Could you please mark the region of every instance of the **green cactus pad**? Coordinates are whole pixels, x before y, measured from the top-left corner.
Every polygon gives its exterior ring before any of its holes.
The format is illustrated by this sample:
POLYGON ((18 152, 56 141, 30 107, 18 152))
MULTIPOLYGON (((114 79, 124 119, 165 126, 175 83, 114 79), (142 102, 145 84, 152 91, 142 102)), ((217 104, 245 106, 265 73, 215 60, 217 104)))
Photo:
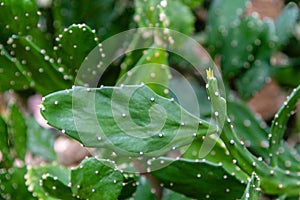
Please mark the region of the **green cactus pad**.
POLYGON ((246 100, 253 96, 256 93, 265 85, 270 78, 270 73, 271 71, 270 64, 267 63, 263 61, 262 63, 256 64, 240 76, 236 82, 236 85, 240 95, 242 99, 246 100))
POLYGON ((245 142, 246 146, 258 157, 260 156, 264 158, 268 158, 268 152, 267 150, 269 146, 268 137, 267 139, 268 131, 268 126, 263 120, 258 118, 254 114, 245 103, 237 100, 231 101, 229 100, 227 103, 228 108, 229 116, 233 124, 240 139, 245 142))
POLYGON ((163 200, 194 200, 191 198, 187 197, 184 195, 173 191, 168 189, 164 189, 163 198, 163 200))
POLYGON ((54 143, 55 139, 53 133, 47 129, 44 128, 40 126, 34 118, 27 117, 26 119, 26 123, 28 128, 27 133, 28 136, 27 141, 28 150, 33 153, 33 154, 42 156, 44 158, 49 161, 53 161, 56 160, 56 154, 54 148, 54 143))
POLYGON ((276 31, 278 39, 278 45, 283 45, 290 37, 292 32, 293 32, 297 22, 299 15, 299 10, 298 5, 292 2, 285 6, 285 7, 281 13, 278 17, 275 22, 276 31))
POLYGON ((25 183, 25 181, 24 176, 26 172, 26 168, 24 167, 20 168, 14 167, 13 168, 5 169, 4 168, 0 169, 0 199, 9 200, 9 199, 18 200, 22 200, 26 199, 30 200, 34 200, 36 199, 31 192, 27 190, 25 183))
POLYGON ((145 27, 152 27, 169 28, 180 32, 189 35, 193 34, 194 28, 194 24, 193 26, 195 20, 193 14, 189 8, 179 0, 162 0, 164 1, 156 0, 148 0, 150 1, 137 0, 135 3, 137 9, 134 18, 140 28, 145 27), (182 13, 179 16, 178 13, 182 13))
MULTIPOLYGON (((245 144, 250 151, 258 157, 262 157, 266 161, 269 157, 269 146, 270 148, 268 136, 270 132, 270 128, 262 119, 258 117, 249 109, 245 103, 236 101, 228 101, 227 104, 228 108, 229 116, 234 126, 239 137, 245 144)), ((279 155, 278 156, 278 164, 280 168, 293 171, 300 171, 299 160, 300 156, 285 143, 287 142, 282 141, 279 155)))
POLYGON ((138 178, 135 174, 131 174, 123 173, 124 180, 123 181, 122 185, 123 187, 121 192, 118 198, 120 200, 127 199, 131 197, 136 191, 137 187, 139 183, 138 178))
MULTIPOLYGON (((0 3, 0 30, 4 37, 1 37, 1 39, 5 38, 7 39, 14 34, 23 35, 29 35, 32 30, 36 28, 39 20, 38 11, 35 0, 25 0, 21 1, 17 0, 1 0, 0 3)), ((1 41, 4 42, 6 41, 1 41)))
POLYGON ((27 149, 27 126, 23 115, 16 104, 14 104, 10 106, 10 112, 9 131, 9 136, 18 157, 22 160, 26 159, 25 158, 26 153, 27 149))
MULTIPOLYGON (((44 187, 48 187, 49 187, 50 181, 48 180, 45 186, 43 186, 43 182, 45 178, 46 180, 48 176, 52 176, 54 180, 55 179, 59 179, 60 183, 62 183, 67 186, 70 180, 70 174, 69 169, 68 169, 56 164, 52 164, 54 165, 49 165, 34 167, 28 167, 28 170, 26 175, 25 176, 26 180, 26 184, 28 188, 28 190, 32 192, 34 196, 40 199, 55 200, 59 198, 57 198, 51 197, 46 191, 45 193, 44 187)), ((57 188, 57 190, 61 191, 62 189, 61 188, 57 188)))
POLYGON ((17 60, 12 58, 6 51, 3 46, 3 45, 0 44, 0 64, 1 62, 0 69, 0 74, 1 86, 0 91, 3 92, 10 89, 13 89, 17 91, 20 90, 29 89, 30 87, 30 83, 31 79, 26 73, 23 68, 23 67, 17 60))
MULTIPOLYGON (((300 190, 299 186, 300 182, 300 177, 297 172, 285 171, 276 167, 275 168, 268 165, 260 158, 256 158, 245 146, 244 142, 240 141, 232 124, 230 119, 227 119, 223 127, 222 132, 220 136, 227 148, 229 152, 236 160, 236 165, 249 175, 254 172, 258 175, 261 180, 262 185, 261 186, 264 192, 268 194, 274 194, 279 195, 281 194, 296 195, 300 190), (287 180, 289 181, 282 181, 287 180)), ((215 96, 213 95, 217 90, 216 86, 217 84, 217 79, 213 77, 211 78, 208 72, 208 84, 207 88, 208 92, 211 96, 210 97, 215 96)), ((219 106, 219 101, 224 100, 221 96, 222 100, 216 101, 218 100, 212 101, 212 107, 216 110, 219 106)), ((218 98, 217 96, 213 98, 218 98)), ((219 111, 222 112, 222 109, 219 111)))
POLYGON ((225 30, 234 22, 236 22, 236 18, 237 19, 242 16, 243 12, 243 11, 246 7, 248 0, 238 0, 236 1, 232 4, 228 4, 228 2, 224 0, 215 0, 211 5, 209 10, 208 19, 207 23, 208 23, 207 29, 208 35, 208 42, 210 45, 211 52, 214 56, 216 52, 216 49, 222 46, 222 40, 221 42, 223 36, 228 34, 228 30, 225 30))
POLYGON ((47 94, 54 91, 58 89, 63 89, 68 88, 71 84, 65 74, 61 73, 58 66, 54 63, 54 59, 49 56, 48 52, 44 49, 40 49, 35 43, 30 40, 30 37, 15 37, 10 39, 10 54, 18 59, 24 67, 24 71, 31 76, 34 82, 29 83, 36 88, 36 90, 42 94, 47 94))
POLYGON ((263 21, 259 19, 257 15, 251 15, 243 19, 234 19, 237 21, 234 25, 227 27, 228 31, 227 35, 223 36, 223 44, 221 48, 222 56, 221 61, 222 69, 222 73, 226 78, 230 78, 235 76, 239 74, 244 69, 250 68, 254 60, 254 55, 256 47, 255 42, 259 42, 258 41, 259 36, 263 30, 263 21))
POLYGON ((151 184, 149 180, 145 177, 144 176, 140 176, 139 179, 137 188, 135 193, 133 194, 132 199, 135 200, 141 200, 139 199, 148 200, 156 200, 155 195, 151 189, 151 184))
POLYGON ((175 191, 186 195, 186 196, 198 199, 204 199, 208 198, 213 199, 236 199, 242 195, 245 188, 245 184, 243 184, 233 176, 225 171, 222 166, 218 165, 205 161, 196 161, 184 159, 177 160, 173 160, 174 162, 166 167, 152 173, 163 185, 165 187, 175 191), (216 183, 218 184, 216 188, 216 183))
MULTIPOLYGON (((230 154, 220 139, 205 158, 199 156, 199 153, 201 148, 203 144, 203 139, 199 139, 194 141, 187 151, 185 152, 183 157, 192 160, 199 160, 204 159, 207 161, 216 165, 220 165, 227 173, 232 174, 239 180, 244 183, 246 182, 249 176, 238 167, 234 164, 237 162, 230 154)), ((215 138, 212 137, 210 142, 214 142, 215 138)))
POLYGON ((201 3, 202 5, 204 1, 202 0, 181 0, 181 2, 185 4, 191 8, 195 8, 201 5, 201 3))
POLYGON ((103 164, 104 161, 100 161, 94 158, 90 158, 84 160, 79 166, 71 171, 71 181, 72 185, 71 186, 72 192, 76 194, 79 198, 85 199, 96 200, 101 199, 112 200, 116 200, 121 193, 122 189, 122 184, 124 179, 122 174, 111 166, 110 167, 111 163, 103 164))
POLYGON ((122 84, 127 85, 136 85, 144 83, 148 86, 154 91, 158 94, 166 97, 168 93, 165 92, 169 85, 169 79, 170 73, 167 58, 167 53, 162 49, 157 48, 153 47, 153 48, 148 49, 136 64, 134 68, 129 71, 118 81, 118 85, 122 84))
MULTIPOLYGON (((157 95, 151 89, 146 86, 125 86, 121 87, 104 87, 96 89, 77 87, 71 90, 57 92, 45 97, 41 107, 42 114, 49 124, 61 130, 82 143, 86 146, 91 147, 104 147, 111 148, 118 152, 120 148, 129 155, 136 156, 148 153, 157 153, 161 155, 171 150, 173 146, 178 147, 189 144, 198 135, 204 135, 208 130, 208 123, 204 121, 200 124, 198 119, 193 117, 176 103, 173 99, 167 99, 157 95)), ((214 132, 215 130, 212 126, 210 131, 214 132)))
POLYGON ((57 47, 56 51, 58 65, 61 67, 59 71, 64 71, 64 73, 68 75, 71 80, 75 80, 76 74, 81 65, 85 58, 98 44, 95 32, 92 31, 90 27, 84 24, 74 24, 64 30, 62 34, 57 37, 57 47))
POLYGON ((288 64, 287 66, 278 67, 272 68, 272 78, 274 78, 278 84, 291 87, 298 87, 296 86, 300 85, 300 72, 299 68, 296 63, 293 63, 292 59, 288 64))
MULTIPOLYGON (((180 0, 167 0, 168 4, 166 8, 166 14, 170 21, 169 29, 175 30, 187 35, 192 35, 194 31, 194 28, 195 18, 193 14, 189 8, 184 4, 184 1, 180 0)), ((190 0, 186 0, 186 2, 188 1, 190 0)), ((197 1, 200 2, 201 4, 201 1, 197 1)))
POLYGON ((1 166, 3 161, 8 161, 9 156, 10 157, 9 153, 10 155, 8 143, 8 138, 7 125, 4 120, 3 120, 1 116, 0 117, 0 135, 1 133, 0 138, 1 136, 0 145, 1 152, 2 154, 4 159, 0 162, 0 166, 1 166))
MULTIPOLYGON (((55 176, 48 174, 44 176, 43 177, 41 184, 42 183, 43 188, 48 195, 52 197, 50 199, 56 198, 57 199, 72 200, 76 199, 73 195, 70 187, 69 187, 64 183, 56 176, 55 176)), ((48 196, 47 199, 49 198, 48 196)))

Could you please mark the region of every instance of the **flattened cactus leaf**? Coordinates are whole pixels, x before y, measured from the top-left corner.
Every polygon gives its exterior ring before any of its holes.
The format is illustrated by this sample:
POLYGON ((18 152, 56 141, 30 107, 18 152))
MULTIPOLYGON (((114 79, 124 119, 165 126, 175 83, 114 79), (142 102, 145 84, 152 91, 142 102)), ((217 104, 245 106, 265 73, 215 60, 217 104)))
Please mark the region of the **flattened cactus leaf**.
POLYGON ((229 3, 225 0, 215 0, 211 5, 209 11, 207 24, 208 24, 207 28, 208 36, 208 43, 210 46, 211 51, 214 56, 216 48, 218 48, 222 46, 222 34, 226 35, 231 24, 236 23, 242 15, 243 11, 246 7, 248 0, 238 0, 233 3, 229 3))
POLYGON ((4 39, 8 39, 11 35, 15 34, 22 35, 28 35, 35 27, 36 29, 39 19, 39 17, 37 12, 38 10, 35 0, 25 0, 21 1, 17 0, 1 0, 0 3, 0 31, 2 35, 1 39, 6 38, 4 39))
MULTIPOLYGON (((148 27, 155 26, 158 24, 159 27, 165 27, 170 24, 164 22, 168 21, 167 20, 165 11, 166 9, 164 5, 164 7, 160 6, 160 0, 152 0, 148 1, 137 0, 135 3, 136 10, 135 15, 136 20, 139 27, 148 27), (162 16, 161 18, 159 17, 162 16)), ((163 4, 167 5, 168 4, 165 0, 163 4)))
POLYGON ((296 151, 298 150, 295 148, 294 149, 290 147, 288 143, 285 141, 281 141, 281 145, 278 157, 278 165, 280 168, 289 170, 294 171, 300 171, 299 159, 300 157, 300 151, 296 151))
POLYGON ((47 174, 47 175, 43 177, 42 184, 43 188, 48 195, 51 196, 51 200, 52 198, 68 200, 72 200, 76 199, 73 195, 70 187, 69 187, 62 182, 57 176, 52 176, 54 175, 47 174))
POLYGON ((9 144, 8 142, 8 138, 7 125, 4 120, 3 120, 1 116, 0 117, 0 138, 1 136, 0 145, 0 150, 3 156, 3 160, 0 163, 4 161, 4 162, 8 161, 8 160, 10 157, 9 147, 8 144, 9 144))
POLYGON ((241 20, 238 20, 238 23, 235 24, 228 28, 228 34, 224 37, 224 41, 221 47, 222 59, 221 58, 222 73, 226 78, 230 78, 235 76, 240 73, 244 69, 250 67, 255 51, 256 45, 255 47, 255 42, 263 30, 263 22, 255 15, 251 15, 241 20))
POLYGON ((276 81, 278 83, 281 85, 285 85, 291 87, 298 87, 296 86, 300 85, 300 71, 298 66, 294 65, 291 62, 291 65, 282 67, 278 67, 272 68, 272 79, 273 77, 276 81))
POLYGON ((275 25, 274 21, 266 19, 264 19, 262 25, 262 30, 258 38, 259 39, 254 42, 255 47, 254 52, 254 57, 255 59, 254 64, 258 65, 261 62, 265 62, 270 65, 270 59, 273 54, 278 48, 277 44, 276 31, 275 25))
POLYGON ((168 65, 167 54, 164 49, 160 49, 154 46, 153 48, 148 49, 136 64, 134 68, 127 72, 118 82, 118 84, 132 85, 136 85, 144 83, 148 86, 154 91, 158 94, 162 96, 167 96, 165 90, 169 85, 169 79, 170 73, 168 65))
POLYGON ((297 22, 297 20, 299 16, 299 10, 297 4, 296 4, 292 2, 285 6, 285 7, 278 17, 275 22, 276 32, 276 34, 278 38, 278 45, 281 45, 285 43, 289 38, 290 37, 297 22))
POLYGON ((197 7, 201 5, 204 1, 202 0, 181 0, 181 2, 185 4, 191 8, 192 8, 192 9, 197 7))
POLYGON ((123 187, 121 192, 118 198, 120 200, 127 199, 131 197, 136 192, 137 186, 139 183, 137 179, 139 178, 133 174, 131 174, 123 173, 124 180, 123 181, 123 187))
POLYGON ((236 84, 237 88, 242 99, 246 100, 250 98, 251 97, 263 87, 268 80, 270 76, 271 72, 271 68, 269 64, 266 62, 262 61, 262 62, 253 66, 248 70, 237 78, 236 84))
POLYGON ((163 200, 192 200, 192 198, 187 197, 184 195, 173 191, 168 189, 164 189, 163 200))
POLYGON ((156 199, 154 194, 151 191, 151 185, 148 179, 142 176, 139 179, 138 186, 136 191, 133 195, 132 197, 134 200, 138 200, 142 199, 147 200, 154 200, 156 199))
POLYGON ((31 79, 24 71, 23 67, 17 60, 12 58, 3 47, 0 43, 0 81, 1 79, 0 87, 0 91, 3 92, 10 89, 13 89, 17 91, 26 89, 30 88, 30 85, 31 79))
MULTIPOLYGON (((207 122, 203 121, 199 124, 199 119, 191 115, 182 108, 173 100, 164 98, 154 93, 151 89, 145 86, 104 87, 91 89, 90 88, 76 87, 71 90, 55 92, 45 97, 41 107, 41 113, 51 126, 56 127, 82 143, 86 146, 91 147, 104 147, 112 149, 119 153, 125 151, 127 155, 136 156, 143 154, 152 155, 161 155, 172 150, 172 147, 179 147, 189 144, 194 139, 195 135, 203 135, 207 133, 209 126, 207 122)), ((216 131, 212 126, 211 131, 216 131)))
POLYGON ((180 159, 176 160, 166 167, 152 173, 165 187, 177 192, 181 193, 189 197, 200 199, 204 199, 208 198, 215 199, 236 199, 242 195, 246 185, 243 184, 233 176, 225 171, 221 166, 205 161, 197 161, 184 159, 180 159), (216 188, 216 182, 218 185, 216 188))
MULTIPOLYGON (((251 174, 255 171, 261 179, 263 191, 268 194, 280 195, 283 194, 296 195, 299 191, 299 176, 297 173, 288 171, 288 173, 285 171, 277 167, 272 167, 263 162, 261 158, 257 158, 245 147, 243 142, 240 141, 235 131, 234 126, 232 126, 230 118, 226 120, 228 121, 224 124, 221 136, 220 136, 222 140, 226 146, 229 152, 236 160, 239 167, 244 171, 249 174, 251 174), (282 181, 287 180, 289 181, 282 181)), ((206 73, 208 74, 208 85, 207 89, 209 94, 214 94, 215 88, 212 86, 217 84, 217 80, 214 78, 210 78, 210 73, 206 73)), ((213 108, 218 108, 219 105, 212 101, 211 100, 213 108)))
MULTIPOLYGON (((244 141, 248 149, 254 154, 258 157, 265 159, 269 158, 269 144, 268 135, 270 132, 270 128, 262 119, 255 116, 255 115, 249 108, 245 103, 236 101, 228 101, 227 104, 228 108, 229 116, 235 128, 239 138, 244 141)), ((295 151, 290 148, 286 142, 282 141, 280 151, 278 157, 278 166, 283 169, 294 171, 299 171, 300 167, 298 163, 299 161, 299 155, 295 151)))
MULTIPOLYGON (((57 177, 55 179, 59 180, 61 184, 67 185, 70 181, 70 173, 69 169, 68 169, 56 164, 52 165, 50 165, 34 167, 28 167, 27 172, 26 176, 25 174, 26 181, 27 187, 28 185, 28 190, 33 192, 37 198, 41 199, 54 200, 60 199, 59 198, 52 197, 45 191, 44 187, 46 187, 49 185, 44 186, 39 183, 43 183, 44 179, 45 179, 49 176, 54 177, 52 178, 57 177)), ((56 188, 58 189, 56 190, 62 190, 60 189, 56 188)), ((62 195, 60 198, 61 199, 62 199, 62 195)))
POLYGON ((41 155, 41 156, 49 161, 53 161, 56 160, 56 154, 54 150, 54 143, 55 139, 53 134, 48 129, 44 129, 44 128, 40 126, 34 118, 28 118, 30 117, 26 118, 26 123, 28 127, 27 133, 28 137, 27 144, 28 142, 28 150, 30 150, 33 154, 37 155, 41 155))
POLYGON ((269 128, 265 122, 259 118, 255 117, 254 113, 250 110, 246 103, 239 101, 230 101, 230 99, 227 103, 229 116, 233 123, 239 138, 246 143, 247 146, 256 156, 266 158, 269 156, 267 150, 269 146, 268 138, 267 137, 269 128))
POLYGON ((247 186, 241 199, 242 200, 255 200, 259 199, 261 191, 260 186, 260 181, 258 176, 254 173, 253 173, 251 177, 251 179, 249 179, 247 186))
POLYGON ((9 131, 9 137, 12 142, 14 148, 18 157, 22 160, 24 160, 27 149, 27 126, 23 115, 16 104, 14 104, 10 106, 10 112, 9 131))
POLYGON ((26 168, 24 167, 20 168, 14 167, 13 168, 5 169, 4 168, 0 169, 0 180, 1 184, 0 191, 0 199, 8 199, 21 200, 25 199, 32 200, 36 199, 31 192, 32 191, 28 191, 27 186, 26 188, 24 176, 26 172, 26 168))
MULTIPOLYGON (((184 4, 184 1, 176 0, 167 0, 168 4, 166 8, 166 15, 168 16, 170 23, 169 28, 173 30, 175 30, 187 35, 191 35, 194 31, 194 27, 195 19, 193 14, 189 7, 184 4), (178 13, 182 13, 179 16, 178 13)), ((185 2, 189 1, 190 0, 186 0, 185 2)))
POLYGON ((20 61, 24 68, 24 72, 21 73, 31 74, 30 75, 34 81, 30 83, 39 93, 43 94, 47 94, 54 91, 61 89, 66 89, 72 85, 66 74, 59 71, 59 67, 54 63, 54 59, 49 55, 50 51, 48 52, 44 49, 42 49, 28 37, 14 37, 10 38, 9 47, 10 52, 11 56, 16 57, 20 61))
MULTIPOLYGON (((223 143, 219 140, 206 157, 205 155, 205 160, 214 164, 222 166, 222 168, 230 174, 234 174, 237 180, 239 180, 242 182, 246 182, 249 176, 238 167, 235 164, 237 161, 231 156, 223 143)), ((189 149, 185 152, 184 157, 185 158, 193 160, 198 160, 202 159, 199 155, 200 150, 203 144, 203 140, 201 139, 197 139, 190 145, 189 149)), ((211 137, 211 141, 218 140, 215 138, 211 137)))
POLYGON ((164 0, 166 1, 155 0, 145 1, 141 0, 137 0, 135 3, 136 7, 135 20, 140 28, 145 27, 152 27, 169 28, 183 33, 189 35, 193 34, 194 28, 194 22, 195 20, 192 11, 184 4, 178 0, 164 0), (182 13, 179 16, 178 13, 182 13))
POLYGON ((76 74, 81 65, 85 58, 98 44, 97 39, 95 34, 90 27, 84 24, 74 24, 69 27, 63 31, 63 32, 57 39, 58 43, 56 53, 58 62, 60 66, 60 70, 63 71, 75 81, 76 74))
POLYGON ((85 199, 96 200, 101 199, 112 200, 116 200, 121 193, 122 189, 122 185, 124 178, 121 172, 113 168, 110 163, 104 163, 104 161, 100 161, 94 158, 90 158, 83 160, 81 164, 76 168, 71 171, 72 192, 76 194, 80 198, 85 199))

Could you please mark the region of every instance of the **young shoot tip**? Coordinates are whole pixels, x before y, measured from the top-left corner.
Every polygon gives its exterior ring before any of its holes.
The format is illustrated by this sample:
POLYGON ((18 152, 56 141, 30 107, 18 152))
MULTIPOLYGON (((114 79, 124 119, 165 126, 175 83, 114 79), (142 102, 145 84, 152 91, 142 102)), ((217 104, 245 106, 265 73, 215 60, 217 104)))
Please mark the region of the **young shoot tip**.
POLYGON ((206 70, 207 78, 208 79, 214 79, 215 77, 214 78, 214 73, 212 69, 210 68, 206 70))

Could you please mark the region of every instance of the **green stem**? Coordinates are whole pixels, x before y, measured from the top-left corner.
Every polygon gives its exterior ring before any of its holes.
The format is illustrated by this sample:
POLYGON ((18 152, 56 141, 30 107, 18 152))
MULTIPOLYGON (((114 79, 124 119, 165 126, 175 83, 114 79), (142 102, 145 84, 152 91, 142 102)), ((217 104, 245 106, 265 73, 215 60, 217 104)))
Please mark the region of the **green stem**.
POLYGON ((278 165, 278 158, 279 150, 278 152, 285 131, 288 120, 292 113, 297 103, 300 98, 300 84, 298 87, 293 90, 293 91, 276 114, 272 123, 270 134, 269 136, 270 150, 271 165, 275 167, 276 166, 278 165))
POLYGON ((222 133, 220 136, 227 148, 230 153, 235 159, 234 163, 244 171, 250 176, 254 172, 260 177, 261 181, 261 186, 265 193, 270 194, 278 195, 282 194, 293 195, 298 195, 300 192, 300 173, 287 171, 282 170, 282 169, 269 166, 264 162, 263 163, 262 158, 256 158, 244 145, 238 138, 230 119, 227 117, 226 102, 224 98, 219 95, 218 90, 217 83, 217 79, 213 75, 212 71, 207 71, 208 82, 207 87, 208 92, 210 96, 212 106, 214 112, 218 112, 218 115, 215 115, 218 127, 222 127, 222 133), (222 119, 224 116, 227 118, 227 123, 222 119), (225 124, 219 124, 220 122, 225 124))

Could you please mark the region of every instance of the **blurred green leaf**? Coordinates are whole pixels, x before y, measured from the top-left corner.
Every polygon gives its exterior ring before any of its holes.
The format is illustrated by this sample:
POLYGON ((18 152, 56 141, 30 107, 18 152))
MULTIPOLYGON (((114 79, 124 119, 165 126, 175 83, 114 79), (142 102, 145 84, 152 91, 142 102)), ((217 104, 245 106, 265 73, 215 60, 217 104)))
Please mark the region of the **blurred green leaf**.
POLYGON ((45 129, 38 124, 35 120, 34 118, 27 117, 26 119, 26 123, 28 127, 27 131, 27 135, 28 137, 27 142, 28 150, 32 152, 34 154, 42 156, 44 158, 49 161, 53 161, 56 160, 56 154, 54 150, 54 143, 55 139, 53 134, 49 130, 45 129))
POLYGON ((9 145, 8 137, 7 126, 5 122, 0 115, 0 138, 1 136, 0 145, 0 150, 3 157, 1 161, 2 162, 8 162, 10 158, 9 146, 8 143, 9 145))
POLYGON ((101 40, 103 40, 118 33, 129 29, 132 21, 133 12, 134 12, 133 6, 133 2, 128 0, 113 0, 109 1, 97 0, 54 0, 53 14, 57 25, 57 32, 61 32, 64 27, 69 26, 74 23, 85 23, 97 31, 97 33, 101 40))
POLYGON ((185 4, 191 8, 193 9, 194 8, 201 6, 203 4, 204 0, 181 0, 181 2, 185 4))
POLYGON ((32 200, 37 199, 31 195, 33 194, 26 188, 24 176, 26 172, 26 168, 25 167, 19 168, 13 167, 15 168, 5 169, 0 169, 0 180, 1 184, 0 191, 0 199, 5 199, 22 200, 26 199, 27 200, 32 200))
POLYGON ((280 67, 273 67, 272 70, 272 76, 276 81, 277 82, 282 85, 292 87, 297 87, 300 83, 300 73, 299 66, 295 66, 291 65, 292 66, 280 67))
POLYGON ((276 29, 276 33, 278 38, 278 45, 280 45, 280 46, 286 43, 294 30, 295 27, 299 16, 299 9, 296 3, 290 3, 288 4, 287 4, 281 13, 277 18, 275 22, 276 29))
POLYGON ((271 68, 269 64, 267 62, 262 61, 258 64, 255 64, 248 70, 244 73, 239 76, 236 82, 236 86, 242 99, 246 100, 250 98, 251 97, 263 87, 268 80, 270 76, 271 72, 271 68))
POLYGON ((192 12, 189 7, 184 4, 179 0, 167 0, 162 2, 159 0, 151 0, 147 1, 139 0, 135 0, 136 11, 135 16, 135 20, 138 24, 139 28, 148 27, 152 27, 167 28, 178 31, 185 34, 190 35, 194 32, 194 24, 195 20, 192 12), (179 16, 178 13, 182 13, 179 16))
POLYGON ((255 44, 258 40, 259 36, 263 30, 263 22, 256 16, 251 15, 243 19, 234 19, 237 21, 236 24, 226 28, 224 31, 228 31, 227 35, 223 36, 223 40, 222 45, 220 48, 220 52, 222 56, 221 59, 222 73, 225 78, 230 78, 236 76, 244 70, 251 67, 252 63, 255 59, 255 49, 257 49, 255 44))
POLYGON ((222 38, 228 31, 228 26, 229 28, 231 24, 237 23, 238 18, 242 16, 243 12, 243 11, 246 7, 248 0, 238 0, 232 3, 228 3, 227 1, 223 0, 214 0, 210 6, 208 15, 207 24, 207 34, 208 36, 207 41, 210 46, 209 48, 213 57, 215 54, 217 49, 223 45, 222 38))
POLYGON ((25 160, 25 156, 27 151, 27 125, 26 125, 24 117, 17 104, 12 104, 9 109, 10 113, 9 118, 10 118, 9 123, 9 138, 12 143, 12 145, 16 152, 16 154, 21 160, 25 160))
MULTIPOLYGON (((194 28, 195 18, 191 10, 183 3, 189 3, 187 2, 191 0, 170 0, 166 1, 168 2, 166 9, 166 14, 169 19, 170 23, 169 28, 173 30, 175 30, 187 35, 192 35, 194 31, 194 28), (179 13, 181 14, 179 16, 178 12, 179 13)), ((190 4, 188 4, 194 6, 198 3, 194 1, 195 2, 190 2, 190 4), (194 3, 193 5, 191 4, 194 3)))

